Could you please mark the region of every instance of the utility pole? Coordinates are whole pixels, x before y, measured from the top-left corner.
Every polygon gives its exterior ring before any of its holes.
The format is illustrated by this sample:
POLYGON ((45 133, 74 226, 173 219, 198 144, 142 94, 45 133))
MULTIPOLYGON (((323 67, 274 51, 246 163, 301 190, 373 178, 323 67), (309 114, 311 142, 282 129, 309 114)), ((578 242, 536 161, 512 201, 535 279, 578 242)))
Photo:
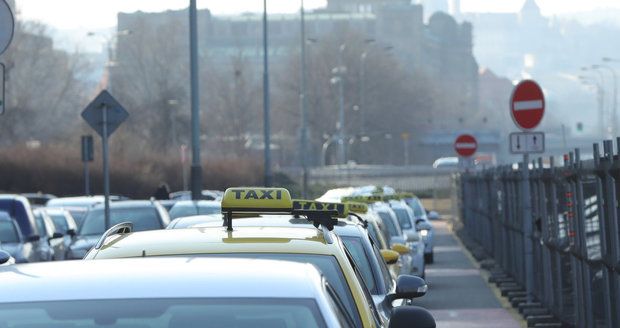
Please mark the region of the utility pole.
POLYGON ((308 197, 308 165, 307 160, 308 156, 307 154, 308 150, 307 143, 307 113, 305 93, 306 85, 306 57, 305 20, 304 1, 301 0, 300 19, 300 45, 301 59, 300 95, 301 119, 300 150, 300 159, 302 167, 302 195, 304 199, 308 197))
MULTIPOLYGON (((613 80, 612 101, 611 124, 611 133, 612 137, 616 137, 618 133, 617 104, 617 91, 618 93, 617 75, 616 71, 612 67, 607 65, 602 64, 600 65, 594 65, 591 67, 595 69, 600 68, 607 69, 611 73, 613 80)), ((603 61, 609 61, 609 58, 604 58, 603 61)))
POLYGON ((263 12, 263 90, 263 98, 264 120, 264 183, 266 187, 270 187, 272 184, 271 161, 270 144, 270 109, 269 86, 268 55, 268 36, 267 5, 267 1, 263 0, 264 11, 263 12))
POLYGON ((197 200, 201 198, 202 188, 202 175, 200 153, 200 133, 199 98, 198 62, 197 39, 197 17, 196 0, 190 0, 189 16, 190 24, 190 72, 191 94, 191 124, 192 146, 191 184, 192 199, 197 200))
POLYGON ((338 69, 339 75, 339 145, 340 163, 346 165, 346 161, 345 128, 344 96, 344 73, 345 71, 343 63, 343 54, 346 47, 346 44, 341 44, 339 51, 339 65, 338 69))

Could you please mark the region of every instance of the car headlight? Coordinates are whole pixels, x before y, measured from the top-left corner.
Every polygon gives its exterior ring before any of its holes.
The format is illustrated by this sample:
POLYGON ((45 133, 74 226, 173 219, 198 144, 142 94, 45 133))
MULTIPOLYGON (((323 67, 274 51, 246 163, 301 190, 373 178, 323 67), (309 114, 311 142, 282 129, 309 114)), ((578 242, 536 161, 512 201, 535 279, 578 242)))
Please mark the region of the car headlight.
POLYGON ((421 230, 420 233, 422 237, 426 237, 429 233, 429 231, 427 230, 421 230))

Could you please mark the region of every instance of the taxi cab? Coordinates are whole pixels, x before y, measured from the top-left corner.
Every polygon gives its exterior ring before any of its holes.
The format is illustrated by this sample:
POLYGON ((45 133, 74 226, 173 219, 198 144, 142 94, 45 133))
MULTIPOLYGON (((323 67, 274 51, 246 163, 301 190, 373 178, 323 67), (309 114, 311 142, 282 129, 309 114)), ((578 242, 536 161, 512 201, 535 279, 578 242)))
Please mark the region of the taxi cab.
MULTIPOLYGON (((321 210, 293 210, 293 203, 288 190, 280 188, 229 188, 224 195, 221 205, 225 226, 199 228, 136 232, 131 233, 131 224, 120 224, 107 231, 94 248, 86 255, 85 259, 97 259, 162 256, 222 257, 253 258, 305 262, 315 265, 324 275, 344 305, 349 320, 357 327, 379 327, 388 325, 379 314, 369 293, 363 284, 363 279, 355 267, 353 261, 347 254, 340 238, 330 231, 337 222, 333 217, 338 212, 321 210), (295 215, 309 220, 315 227, 238 227, 233 223, 240 217, 256 217, 275 214, 280 215, 295 215)), ((410 279, 416 277, 405 277, 397 281, 395 291, 386 298, 387 303, 399 299, 408 299, 420 296, 426 292, 426 285, 410 279)), ((432 318, 428 312, 420 308, 413 308, 396 312, 414 316, 413 322, 418 322, 425 327, 430 327, 428 317, 432 318)))
POLYGON ((169 257, 167 258, 119 259, 96 261, 70 261, 0 266, 0 279, 3 291, 0 295, 0 327, 22 327, 39 328, 62 327, 145 327, 178 328, 198 327, 205 328, 235 327, 242 328, 300 327, 317 328, 356 327, 348 320, 341 302, 318 269, 310 264, 258 259, 234 259, 169 257))
MULTIPOLYGON (((399 256, 397 252, 387 249, 381 249, 369 235, 367 228, 370 224, 358 214, 367 211, 367 205, 359 203, 332 203, 307 200, 293 200, 293 209, 311 210, 320 209, 333 210, 337 212, 337 217, 341 219, 335 225, 333 230, 343 243, 347 252, 353 260, 355 267, 360 273, 366 286, 372 297, 378 310, 384 321, 388 322, 393 306, 404 305, 404 300, 398 300, 392 304, 386 304, 385 299, 389 294, 394 292, 395 286, 395 281, 386 263, 395 263, 399 256)), ((312 224, 309 220, 293 216, 273 215, 264 215, 260 217, 242 218, 235 220, 235 227, 248 227, 307 226, 312 224)), ((189 221, 194 222, 193 228, 200 228, 222 226, 222 216, 196 216, 188 217, 189 221)))

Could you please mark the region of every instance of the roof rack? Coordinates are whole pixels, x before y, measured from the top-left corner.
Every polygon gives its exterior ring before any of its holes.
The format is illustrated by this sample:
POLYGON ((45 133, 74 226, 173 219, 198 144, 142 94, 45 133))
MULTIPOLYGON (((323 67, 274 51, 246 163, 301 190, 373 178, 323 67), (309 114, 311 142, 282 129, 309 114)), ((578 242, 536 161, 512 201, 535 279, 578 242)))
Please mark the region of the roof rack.
POLYGON ((102 236, 97 243, 94 248, 98 250, 99 249, 105 244, 105 241, 108 237, 119 234, 127 234, 132 232, 133 230, 133 223, 131 222, 123 222, 116 225, 115 225, 106 231, 102 236))

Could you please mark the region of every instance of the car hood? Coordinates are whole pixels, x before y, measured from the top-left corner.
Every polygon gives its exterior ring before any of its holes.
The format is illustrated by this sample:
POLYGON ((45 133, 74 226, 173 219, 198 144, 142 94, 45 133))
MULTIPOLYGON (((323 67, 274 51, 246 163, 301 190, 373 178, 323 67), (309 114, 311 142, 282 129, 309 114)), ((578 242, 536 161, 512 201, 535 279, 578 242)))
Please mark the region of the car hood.
POLYGON ((89 235, 85 236, 77 236, 70 246, 71 249, 89 249, 93 247, 101 237, 100 235, 89 235))

